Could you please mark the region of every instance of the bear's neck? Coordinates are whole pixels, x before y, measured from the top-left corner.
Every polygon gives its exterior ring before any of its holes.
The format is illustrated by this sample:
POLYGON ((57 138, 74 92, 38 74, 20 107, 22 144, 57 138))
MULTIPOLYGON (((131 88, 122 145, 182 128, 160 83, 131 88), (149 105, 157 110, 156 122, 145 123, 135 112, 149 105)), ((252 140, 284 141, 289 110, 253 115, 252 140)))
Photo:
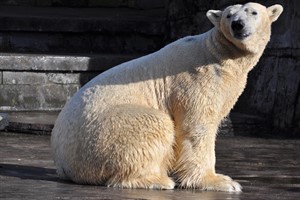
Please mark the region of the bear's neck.
POLYGON ((248 74, 249 71, 256 65, 260 58, 264 50, 263 49, 256 53, 250 52, 240 49, 227 39, 225 37, 220 31, 215 28, 213 28, 207 40, 207 48, 212 55, 217 61, 217 62, 223 70, 233 73, 236 75, 248 74))

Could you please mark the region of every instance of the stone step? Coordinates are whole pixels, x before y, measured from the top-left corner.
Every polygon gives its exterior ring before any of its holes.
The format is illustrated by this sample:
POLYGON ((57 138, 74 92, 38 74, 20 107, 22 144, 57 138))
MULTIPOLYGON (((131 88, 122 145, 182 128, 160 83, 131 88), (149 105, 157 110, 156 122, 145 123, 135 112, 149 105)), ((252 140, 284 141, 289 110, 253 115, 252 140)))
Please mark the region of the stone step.
POLYGON ((0 6, 0 51, 5 52, 18 52, 22 53, 27 52, 64 53, 132 53, 137 52, 146 53, 152 52, 164 46, 165 20, 164 9, 144 10, 139 10, 124 8, 60 8, 0 6))
POLYGON ((9 122, 9 125, 4 129, 6 130, 14 132, 20 132, 34 134, 50 134, 54 125, 54 124, 59 112, 57 111, 36 111, 34 112, 9 112, 7 113, 9 122))
POLYGON ((0 111, 0 131, 5 129, 9 124, 8 115, 4 113, 1 113, 0 111))
POLYGON ((84 84, 100 73, 116 65, 135 58, 139 56, 137 55, 58 55, 4 54, 0 54, 0 112, 5 111, 38 111, 49 110, 53 111, 60 110, 68 99, 84 84))
POLYGON ((76 91, 78 91, 81 85, 77 84, 55 84, 47 83, 49 84, 37 85, 19 85, 15 84, 9 85, 0 85, 1 96, 0 97, 0 112, 13 111, 39 111, 48 110, 53 111, 60 110, 64 106, 66 101, 71 98, 76 91))
POLYGON ((63 55, 55 54, 57 55, 45 54, 29 54, 7 53, 0 53, 0 73, 6 71, 41 71, 56 72, 54 71, 63 72, 83 72, 87 71, 92 72, 102 72, 116 65, 135 58, 142 56, 141 54, 69 54, 63 55))

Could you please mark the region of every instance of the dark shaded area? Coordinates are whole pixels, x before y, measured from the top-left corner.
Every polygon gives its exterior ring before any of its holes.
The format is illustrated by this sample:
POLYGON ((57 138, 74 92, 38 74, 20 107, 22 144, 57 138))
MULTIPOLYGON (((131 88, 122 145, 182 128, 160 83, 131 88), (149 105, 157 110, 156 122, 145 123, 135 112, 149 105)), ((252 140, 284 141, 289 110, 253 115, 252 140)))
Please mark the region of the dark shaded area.
POLYGON ((293 199, 298 199, 300 195, 300 140, 285 140, 263 139, 242 137, 222 138, 217 141, 216 151, 217 155, 217 172, 227 174, 241 183, 243 187, 243 192, 238 194, 234 193, 220 192, 210 192, 195 190, 183 190, 177 189, 168 191, 135 189, 122 189, 108 188, 100 186, 78 185, 71 182, 67 182, 59 180, 56 174, 49 144, 50 140, 50 136, 36 136, 24 134, 8 134, 0 132, 0 198, 3 199, 57 199, 160 199, 164 200, 195 199, 213 200, 222 199, 272 200, 293 199))
POLYGON ((0 169, 1 167, 0 176, 12 177, 27 180, 34 180, 53 181, 59 181, 59 180, 56 174, 56 170, 54 169, 45 168, 39 167, 28 166, 9 164, 1 164, 0 162, 0 169))

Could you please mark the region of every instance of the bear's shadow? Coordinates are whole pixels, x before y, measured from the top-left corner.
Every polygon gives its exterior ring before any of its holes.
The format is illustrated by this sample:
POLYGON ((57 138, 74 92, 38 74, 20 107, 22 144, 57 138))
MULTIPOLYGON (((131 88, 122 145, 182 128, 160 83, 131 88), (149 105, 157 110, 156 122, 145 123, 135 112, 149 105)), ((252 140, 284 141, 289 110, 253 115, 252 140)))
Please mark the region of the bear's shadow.
POLYGON ((55 169, 39 167, 32 166, 28 166, 12 164, 6 164, 0 163, 0 176, 7 177, 14 177, 22 179, 36 180, 51 181, 60 182, 60 179, 57 177, 55 169))

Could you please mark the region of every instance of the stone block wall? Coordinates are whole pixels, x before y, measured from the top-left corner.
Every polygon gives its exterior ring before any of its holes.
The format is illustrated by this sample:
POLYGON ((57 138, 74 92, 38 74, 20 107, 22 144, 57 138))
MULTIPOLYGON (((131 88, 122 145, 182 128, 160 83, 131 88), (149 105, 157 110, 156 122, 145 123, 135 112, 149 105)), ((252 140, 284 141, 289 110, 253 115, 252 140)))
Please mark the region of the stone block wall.
POLYGON ((1 74, 0 89, 1 93, 0 98, 0 112, 19 111, 59 111, 64 105, 67 100, 85 83, 101 72, 115 65, 137 57, 134 55, 92 55, 87 56, 63 55, 36 55, 32 54, 28 55, 24 54, 0 54, 0 64, 1 74))
POLYGON ((163 46, 165 41, 165 16, 164 1, 155 0, 150 2, 142 0, 96 0, 73 1, 65 0, 6 0, 0 2, 0 115, 6 117, 0 120, 0 128, 9 131, 26 133, 49 134, 59 112, 63 107, 68 99, 84 84, 100 73, 116 65, 157 50, 163 46))
POLYGON ((0 5, 0 56, 0 112, 23 111, 59 111, 70 97, 84 84, 98 74, 116 65, 154 51, 164 46, 164 9, 156 9, 142 10, 127 8, 86 8, 54 7, 14 6, 0 5))

